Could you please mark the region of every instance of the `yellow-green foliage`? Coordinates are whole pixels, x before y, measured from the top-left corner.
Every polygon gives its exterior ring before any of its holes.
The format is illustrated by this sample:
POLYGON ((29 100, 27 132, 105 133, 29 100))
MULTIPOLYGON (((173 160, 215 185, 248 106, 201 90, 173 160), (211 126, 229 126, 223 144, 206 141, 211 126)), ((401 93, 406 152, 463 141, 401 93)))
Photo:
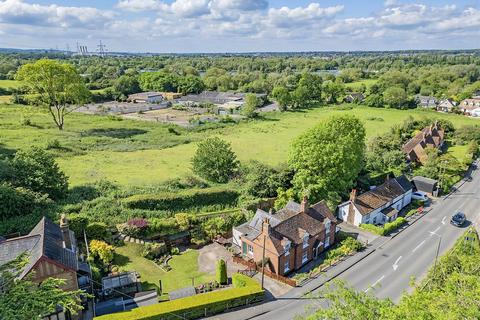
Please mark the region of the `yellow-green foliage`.
MULTIPOLYGON (((211 314, 221 312, 228 306, 233 307, 245 304, 245 299, 252 299, 256 297, 263 297, 264 293, 259 284, 250 279, 246 280, 247 286, 239 288, 235 288, 215 291, 175 300, 160 303, 153 305, 137 308, 129 311, 101 316, 94 319, 99 320, 134 320, 174 319, 178 319, 178 315, 188 314, 188 318, 192 319, 200 317, 205 314, 205 308, 211 314)), ((249 278, 245 276, 239 275, 242 277, 249 278)), ((237 274, 233 276, 239 277, 237 274)))

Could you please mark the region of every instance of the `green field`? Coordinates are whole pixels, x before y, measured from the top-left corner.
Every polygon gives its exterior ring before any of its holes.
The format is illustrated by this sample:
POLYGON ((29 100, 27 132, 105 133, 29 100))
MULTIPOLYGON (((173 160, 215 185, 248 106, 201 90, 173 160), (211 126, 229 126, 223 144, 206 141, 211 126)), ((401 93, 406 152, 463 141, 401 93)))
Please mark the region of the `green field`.
POLYGON ((0 80, 0 88, 17 88, 21 86, 21 82, 20 81, 12 80, 0 80))
POLYGON ((345 86, 350 89, 356 91, 357 91, 362 84, 364 84, 365 85, 367 89, 372 85, 378 82, 378 79, 362 79, 364 80, 357 81, 350 83, 346 83, 345 86))
POLYGON ((141 275, 141 279, 144 289, 153 288, 158 285, 160 279, 162 280, 163 292, 169 292, 178 289, 191 286, 193 276, 195 285, 214 280, 214 275, 212 275, 198 271, 198 251, 194 250, 188 250, 179 255, 173 256, 169 263, 173 270, 167 272, 163 271, 153 262, 144 258, 140 255, 143 246, 138 244, 127 243, 123 246, 116 248, 116 255, 113 263, 119 266, 122 270, 129 271, 136 271, 141 275))
POLYGON ((188 130, 175 127, 175 132, 168 131, 169 126, 155 123, 129 120, 119 121, 115 118, 80 114, 71 114, 67 120, 64 132, 57 130, 46 112, 31 107, 0 106, 0 150, 11 151, 33 145, 45 146, 54 139, 59 141, 63 149, 59 150, 52 150, 58 157, 59 164, 69 177, 71 185, 77 185, 98 180, 104 178, 125 185, 145 185, 161 183, 168 179, 186 175, 190 173, 190 160, 195 150, 195 143, 210 135, 218 135, 232 143, 233 149, 242 161, 254 159, 273 165, 286 161, 290 144, 295 137, 331 115, 340 114, 352 114, 360 118, 364 123, 369 137, 387 131, 392 124, 401 122, 409 116, 420 117, 433 117, 451 120, 457 126, 478 123, 478 120, 456 115, 442 114, 424 110, 402 110, 360 107, 339 110, 339 107, 319 108, 304 111, 267 114, 264 120, 251 121, 212 130, 188 130), (32 125, 26 126, 21 124, 25 118, 30 119, 32 125))

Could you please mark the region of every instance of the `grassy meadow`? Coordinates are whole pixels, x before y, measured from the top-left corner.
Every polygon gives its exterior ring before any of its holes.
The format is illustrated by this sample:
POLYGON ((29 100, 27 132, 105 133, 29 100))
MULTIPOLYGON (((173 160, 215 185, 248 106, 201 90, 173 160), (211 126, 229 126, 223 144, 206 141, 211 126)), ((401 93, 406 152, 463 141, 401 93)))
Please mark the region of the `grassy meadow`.
POLYGON ((188 174, 190 170, 190 160, 196 148, 196 143, 208 136, 217 135, 230 142, 239 159, 243 161, 255 159, 273 165, 286 161, 290 144, 295 137, 321 121, 335 114, 353 114, 362 120, 365 125, 368 137, 387 131, 393 124, 401 122, 409 116, 418 117, 432 117, 449 119, 458 127, 479 122, 477 120, 458 115, 444 114, 423 110, 404 110, 358 107, 351 109, 339 107, 325 107, 293 112, 266 114, 265 119, 226 125, 220 128, 205 130, 201 128, 190 130, 162 124, 129 120, 121 120, 116 117, 76 114, 70 114, 66 120, 65 131, 60 131, 54 126, 49 114, 37 108, 2 105, 0 109, 0 152, 7 153, 32 145, 47 147, 56 154, 58 162, 69 177, 72 186, 95 181, 103 178, 124 185, 147 185, 160 183, 166 180, 188 174), (57 140, 60 146, 55 146, 57 140))
POLYGON ((0 88, 13 88, 11 89, 19 88, 21 86, 22 82, 14 80, 0 80, 0 88))

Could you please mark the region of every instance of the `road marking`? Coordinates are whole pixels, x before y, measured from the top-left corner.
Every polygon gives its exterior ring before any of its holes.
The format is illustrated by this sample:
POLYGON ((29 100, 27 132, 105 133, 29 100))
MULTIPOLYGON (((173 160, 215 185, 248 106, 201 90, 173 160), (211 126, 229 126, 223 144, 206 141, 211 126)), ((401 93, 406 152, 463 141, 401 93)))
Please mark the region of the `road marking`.
POLYGON ((398 267, 398 263, 402 257, 401 255, 395 262, 392 266, 394 270, 395 271, 396 271, 398 267))
POLYGON ((437 228, 433 231, 430 231, 430 233, 431 235, 429 236, 434 236, 432 235, 436 234, 436 232, 441 228, 439 227, 437 228))
POLYGON ((424 240, 411 251, 414 252, 420 248, 425 242, 425 240, 424 240))
POLYGON ((444 226, 446 222, 446 220, 445 222, 446 218, 447 217, 443 217, 442 221, 441 222, 444 226))
POLYGON ((385 275, 382 275, 381 277, 370 286, 363 292, 366 292, 377 285, 378 285, 378 283, 382 281, 385 277, 385 275))

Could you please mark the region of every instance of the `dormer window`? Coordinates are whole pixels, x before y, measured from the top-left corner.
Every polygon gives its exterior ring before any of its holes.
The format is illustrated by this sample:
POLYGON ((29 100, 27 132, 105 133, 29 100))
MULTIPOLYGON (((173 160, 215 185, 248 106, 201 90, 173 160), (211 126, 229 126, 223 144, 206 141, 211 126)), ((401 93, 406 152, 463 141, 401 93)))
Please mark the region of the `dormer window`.
POLYGON ((309 235, 310 234, 306 233, 305 234, 303 237, 303 248, 307 248, 308 246, 309 235))

